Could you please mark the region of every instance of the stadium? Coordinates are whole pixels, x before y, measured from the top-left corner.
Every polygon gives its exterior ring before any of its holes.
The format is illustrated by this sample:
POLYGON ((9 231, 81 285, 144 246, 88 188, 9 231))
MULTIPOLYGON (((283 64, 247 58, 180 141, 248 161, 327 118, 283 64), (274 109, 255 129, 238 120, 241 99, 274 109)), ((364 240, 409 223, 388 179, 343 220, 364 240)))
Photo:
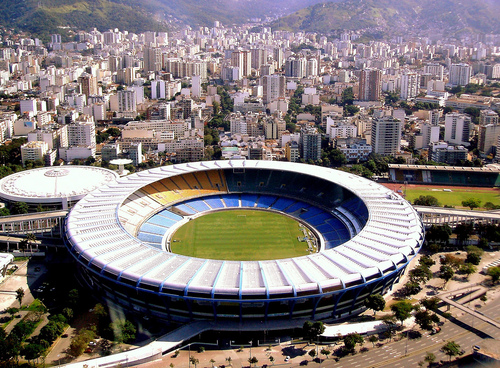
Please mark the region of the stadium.
MULTIPOLYGON (((265 321, 299 319, 336 319, 361 311, 366 297, 373 293, 387 293, 400 278, 409 262, 418 253, 424 238, 424 230, 419 216, 409 203, 390 190, 372 181, 344 172, 316 166, 284 162, 239 160, 181 164, 157 168, 120 178, 93 191, 77 203, 68 216, 66 223, 66 244, 77 262, 81 277, 89 286, 112 302, 130 311, 165 321, 187 322, 192 320, 233 321, 265 321), (262 245, 268 234, 245 233, 245 226, 251 222, 245 215, 236 215, 237 210, 249 215, 276 215, 272 220, 263 220, 263 226, 273 226, 281 217, 296 223, 303 236, 280 236, 269 244, 262 245), (213 237, 206 257, 194 256, 173 250, 174 246, 189 249, 191 244, 185 239, 195 239, 201 230, 213 237), (213 215, 225 215, 221 222, 190 228, 181 241, 178 235, 183 228, 213 215), (300 256, 290 255, 286 242, 300 241, 300 256), (225 232, 232 222, 240 219, 232 234, 225 232), (251 248, 247 255, 239 256, 238 248, 251 248), (263 256, 265 248, 271 248, 272 252, 263 256), (224 242, 230 245, 225 248, 219 247, 224 242)), ((284 226, 269 230, 270 236, 284 226)))

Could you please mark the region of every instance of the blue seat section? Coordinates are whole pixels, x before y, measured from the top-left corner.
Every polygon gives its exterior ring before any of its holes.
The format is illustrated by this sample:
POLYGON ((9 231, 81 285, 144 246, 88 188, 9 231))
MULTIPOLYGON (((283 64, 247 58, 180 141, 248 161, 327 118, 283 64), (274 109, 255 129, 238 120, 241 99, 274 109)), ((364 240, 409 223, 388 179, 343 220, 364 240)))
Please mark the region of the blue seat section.
POLYGON ((321 213, 325 212, 324 211, 318 208, 314 207, 310 207, 306 212, 300 214, 299 217, 305 220, 309 219, 318 215, 321 213))
POLYGON ((223 195, 222 197, 226 205, 226 207, 240 207, 239 200, 239 195, 235 194, 230 194, 228 195, 223 195))
POLYGON ((219 196, 212 196, 214 197, 209 197, 204 199, 204 200, 212 209, 223 208, 224 208, 224 204, 220 198, 219 196))
POLYGON ((197 199, 193 199, 183 202, 183 204, 185 204, 193 208, 199 212, 210 210, 210 207, 201 199, 195 198, 197 199))
POLYGON ((278 198, 278 200, 270 207, 273 209, 274 209, 282 211, 296 202, 297 201, 287 198, 278 198))
POLYGON ((163 236, 161 235, 152 234, 143 232, 139 232, 137 236, 137 238, 141 240, 146 242, 151 243, 161 244, 163 236))
POLYGON ((140 232, 144 232, 151 233, 163 236, 165 233, 167 229, 164 227, 157 226, 148 222, 147 222, 143 224, 142 225, 139 231, 140 232))
POLYGON ((345 228, 345 226, 340 220, 335 217, 332 216, 330 219, 326 220, 326 223, 330 225, 333 228, 345 228))
POLYGON ((307 209, 311 207, 311 205, 303 202, 298 202, 289 207, 284 211, 287 213, 292 213, 299 210, 303 209, 307 209))
POLYGON ((147 220, 147 223, 149 223, 163 227, 165 231, 167 229, 177 222, 177 221, 174 220, 160 215, 161 214, 157 214, 147 220))
POLYGON ((183 217, 170 211, 165 209, 157 214, 159 216, 164 217, 168 219, 174 220, 175 222, 179 221, 183 219, 183 217))
POLYGON ((309 224, 313 226, 317 226, 323 223, 327 220, 332 217, 332 215, 325 212, 323 212, 315 216, 311 217, 306 220, 309 224))
POLYGON ((174 206, 174 207, 190 215, 197 213, 198 211, 195 210, 183 204, 178 204, 174 206))
POLYGON ((320 233, 326 233, 332 231, 334 229, 331 225, 327 223, 324 223, 315 227, 320 233))
POLYGON ((241 199, 241 206, 244 207, 255 207, 257 200, 258 196, 256 195, 242 194, 240 195, 241 199))
POLYGON ((276 200, 276 197, 272 196, 265 195, 261 195, 258 200, 257 205, 257 207, 262 208, 267 208, 273 204, 276 200))
POLYGON ((347 210, 356 215, 356 217, 363 219, 366 221, 368 218, 368 211, 365 204, 363 203, 361 199, 360 199, 356 197, 345 201, 341 204, 343 208, 347 209, 347 210))

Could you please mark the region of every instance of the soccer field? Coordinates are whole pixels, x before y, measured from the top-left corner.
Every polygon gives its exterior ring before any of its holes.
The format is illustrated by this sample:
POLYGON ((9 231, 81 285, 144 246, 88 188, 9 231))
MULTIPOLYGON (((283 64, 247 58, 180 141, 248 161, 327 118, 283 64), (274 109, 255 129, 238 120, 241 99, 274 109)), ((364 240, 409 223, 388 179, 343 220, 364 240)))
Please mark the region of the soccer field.
POLYGON ((306 242, 301 242, 296 238, 304 236, 300 228, 300 223, 293 219, 273 212, 253 210, 229 210, 207 214, 192 220, 184 225, 175 232, 171 239, 171 251, 178 254, 195 257, 225 260, 248 261, 278 259, 301 256, 308 254, 308 246, 306 242))
POLYGON ((468 189, 461 189, 450 187, 451 192, 446 192, 441 189, 429 188, 408 188, 406 192, 406 198, 413 203, 414 199, 422 195, 431 195, 438 199, 441 206, 447 205, 456 207, 457 208, 463 208, 462 201, 472 198, 476 198, 481 200, 481 208, 487 201, 500 206, 500 191, 493 189, 488 190, 482 189, 474 190, 474 188, 468 189))

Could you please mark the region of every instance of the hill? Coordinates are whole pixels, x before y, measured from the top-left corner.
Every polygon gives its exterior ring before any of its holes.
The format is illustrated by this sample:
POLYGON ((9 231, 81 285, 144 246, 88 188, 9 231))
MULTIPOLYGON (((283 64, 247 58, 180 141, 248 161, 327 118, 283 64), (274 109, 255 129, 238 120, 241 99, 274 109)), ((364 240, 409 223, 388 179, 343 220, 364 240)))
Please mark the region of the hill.
POLYGON ((167 29, 165 20, 175 23, 182 23, 194 26, 212 26, 216 19, 226 25, 239 24, 246 22, 252 18, 264 18, 268 16, 286 15, 303 7, 317 3, 322 0, 278 0, 271 2, 267 0, 148 0, 141 1, 133 0, 25 0, 20 2, 8 1, 0 1, 0 26, 29 32, 47 42, 50 33, 65 33, 61 27, 69 27, 78 30, 88 30, 95 27, 101 31, 116 28, 136 33, 146 31, 162 31, 167 29))
POLYGON ((417 2, 410 0, 349 0, 336 3, 332 2, 313 5, 281 18, 269 24, 275 29, 325 33, 333 33, 344 30, 359 30, 363 29, 369 33, 380 36, 401 35, 411 33, 421 33, 454 34, 464 31, 500 33, 500 23, 496 17, 500 10, 500 1, 496 0, 485 1, 481 0, 471 0, 467 1, 455 0, 421 0, 417 2))
POLYGON ((49 40, 49 35, 54 32, 65 34, 65 28, 69 27, 79 30, 87 30, 96 28, 102 31, 108 29, 117 28, 135 33, 149 30, 154 31, 163 31, 167 29, 166 24, 145 11, 142 7, 133 7, 131 0, 129 4, 117 3, 106 0, 26 0, 21 2, 5 1, 0 2, 0 25, 7 28, 12 28, 17 31, 24 31, 29 32, 45 41, 49 40))

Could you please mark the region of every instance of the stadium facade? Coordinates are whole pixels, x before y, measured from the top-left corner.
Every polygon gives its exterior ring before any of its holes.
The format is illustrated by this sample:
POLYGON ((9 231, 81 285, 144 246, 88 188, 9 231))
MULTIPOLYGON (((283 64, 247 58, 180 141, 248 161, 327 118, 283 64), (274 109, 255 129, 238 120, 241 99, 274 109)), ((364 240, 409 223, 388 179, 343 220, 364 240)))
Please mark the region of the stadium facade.
POLYGON ((245 321, 249 320, 324 319, 339 318, 363 309, 364 299, 372 293, 387 293, 399 279, 410 261, 418 253, 424 238, 424 228, 416 211, 400 196, 375 182, 341 171, 309 165, 284 162, 231 160, 182 164, 158 168, 123 177, 88 194, 71 210, 66 223, 66 244, 77 261, 82 279, 98 293, 129 310, 165 321, 216 320, 245 321), (234 208, 249 208, 278 212, 295 218, 316 233, 321 243, 319 251, 302 257, 260 261, 226 261, 215 259, 201 259, 170 253, 169 238, 174 230, 193 217, 214 211, 229 210, 234 208))

